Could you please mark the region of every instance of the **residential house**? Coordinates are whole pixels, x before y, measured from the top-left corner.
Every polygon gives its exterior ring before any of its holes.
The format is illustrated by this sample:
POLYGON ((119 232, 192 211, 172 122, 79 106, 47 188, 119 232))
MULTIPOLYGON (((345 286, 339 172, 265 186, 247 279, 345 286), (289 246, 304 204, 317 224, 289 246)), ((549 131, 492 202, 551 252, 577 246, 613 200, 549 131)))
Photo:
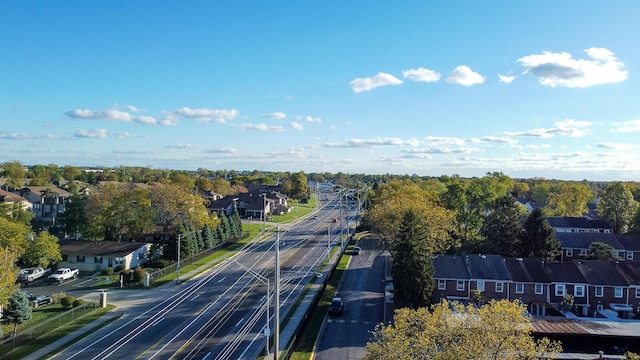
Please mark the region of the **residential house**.
POLYGON ((619 241, 617 236, 612 233, 597 233, 593 232, 583 233, 559 232, 555 235, 561 245, 561 261, 572 261, 578 259, 584 259, 588 254, 588 250, 591 244, 595 242, 599 242, 612 246, 616 256, 620 258, 624 258, 626 254, 626 250, 619 241))
MULTIPOLYGON (((640 314, 640 261, 616 261, 617 269, 627 281, 629 288, 626 304, 632 307, 636 314, 640 314)), ((616 301, 617 304, 620 301, 616 301)))
POLYGON ((464 255, 437 255, 433 257, 434 271, 434 278, 436 286, 432 294, 431 302, 439 302, 445 299, 453 300, 470 298, 470 292, 469 288, 470 276, 463 258, 464 255))
POLYGON ((607 222, 603 220, 595 220, 583 217, 551 217, 547 218, 549 225, 555 229, 556 233, 561 233, 565 232, 574 233, 612 233, 613 231, 611 225, 607 222))
POLYGON ((27 186, 15 192, 29 201, 32 205, 32 210, 35 215, 35 220, 41 222, 47 226, 55 225, 56 219, 60 214, 64 213, 66 201, 71 197, 70 193, 64 190, 51 186, 27 186))
POLYGON ((574 263, 568 263, 544 263, 544 270, 548 279, 547 302, 553 307, 557 308, 562 304, 565 294, 571 294, 574 298, 573 307, 577 312, 583 316, 588 316, 589 312, 589 302, 587 296, 587 281, 574 263))
POLYGON ((19 204, 22 209, 26 210, 30 210, 32 206, 31 202, 30 202, 25 198, 17 194, 4 190, 0 189, 0 203, 11 204, 19 204))
POLYGON ((624 318, 628 318, 633 309, 628 303, 630 292, 629 280, 621 273, 618 261, 577 261, 573 263, 589 285, 585 295, 588 307, 586 314, 583 310, 582 316, 594 315, 607 309, 617 312, 619 317, 624 318))
POLYGON ((115 268, 121 265, 123 269, 132 269, 145 263, 151 248, 151 243, 137 243, 123 242, 63 240, 59 242, 59 248, 63 259, 56 264, 58 268, 64 267, 75 268, 88 272, 97 271, 110 267, 115 268))
POLYGON ((617 234, 615 235, 624 250, 624 257, 621 256, 622 259, 629 260, 640 260, 640 234, 617 234))
POLYGON ((546 316, 548 312, 548 288, 547 284, 550 282, 544 268, 544 261, 532 258, 505 258, 504 262, 511 279, 509 287, 510 300, 518 300, 527 306, 528 312, 535 316, 546 316))

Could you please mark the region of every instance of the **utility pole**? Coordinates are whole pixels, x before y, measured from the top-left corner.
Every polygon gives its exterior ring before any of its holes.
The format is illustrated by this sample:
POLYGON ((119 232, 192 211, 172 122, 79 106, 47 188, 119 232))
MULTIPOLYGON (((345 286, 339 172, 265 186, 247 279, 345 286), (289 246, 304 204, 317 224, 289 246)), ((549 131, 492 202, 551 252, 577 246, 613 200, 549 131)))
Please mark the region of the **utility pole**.
POLYGON ((274 320, 274 360, 278 360, 279 350, 280 317, 280 310, 279 312, 280 304, 279 294, 280 278, 279 249, 280 235, 279 229, 279 225, 276 225, 276 229, 277 237, 276 235, 275 254, 275 281, 274 292, 275 297, 274 320))

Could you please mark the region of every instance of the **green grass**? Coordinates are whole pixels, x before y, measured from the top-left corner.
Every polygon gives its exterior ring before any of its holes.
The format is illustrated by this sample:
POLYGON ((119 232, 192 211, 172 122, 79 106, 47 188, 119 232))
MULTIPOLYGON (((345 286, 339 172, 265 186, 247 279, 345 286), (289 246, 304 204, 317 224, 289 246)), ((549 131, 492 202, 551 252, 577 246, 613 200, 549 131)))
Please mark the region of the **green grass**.
MULTIPOLYGON (((59 303, 56 303, 51 305, 42 306, 36 309, 34 308, 32 312, 32 318, 29 320, 17 326, 17 331, 19 332, 22 330, 68 310, 70 309, 62 307, 59 303)), ((13 324, 9 323, 3 321, 1 326, 2 334, 12 334, 14 329, 13 324)))
MULTIPOLYGON (((300 339, 290 358, 293 360, 306 360, 310 359, 319 332, 329 308, 332 299, 337 291, 337 287, 343 275, 347 268, 348 262, 351 256, 349 250, 356 244, 356 240, 352 240, 337 265, 335 271, 329 281, 326 288, 321 297, 317 307, 314 311, 307 326, 304 330, 300 339)), ((360 235, 355 237, 359 239, 360 235)))
MULTIPOLYGON (((72 332, 89 324, 115 308, 113 305, 109 305, 104 308, 98 308, 72 322, 66 324, 54 330, 48 332, 44 335, 18 347, 14 350, 1 356, 0 359, 20 359, 62 338, 72 332)), ((93 329, 92 331, 84 332, 82 336, 85 336, 98 329, 93 329)), ((68 346, 71 342, 62 346, 64 347, 68 346)), ((43 357, 47 358, 48 356, 43 357)))

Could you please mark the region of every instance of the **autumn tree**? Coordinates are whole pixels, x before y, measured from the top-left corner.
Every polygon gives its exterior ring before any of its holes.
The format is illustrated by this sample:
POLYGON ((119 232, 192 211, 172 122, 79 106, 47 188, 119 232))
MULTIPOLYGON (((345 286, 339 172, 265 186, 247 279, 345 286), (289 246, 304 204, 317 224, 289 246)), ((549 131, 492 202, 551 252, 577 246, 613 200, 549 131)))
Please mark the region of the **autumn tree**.
POLYGON ((74 193, 65 204, 65 211, 57 217, 58 222, 66 235, 70 234, 77 238, 79 238, 86 230, 89 224, 89 220, 87 214, 87 198, 85 195, 78 193, 74 193))
POLYGON ((27 173, 23 164, 18 161, 4 162, 0 167, 2 175, 7 178, 6 185, 12 188, 17 189, 22 188, 22 180, 26 178, 27 173))
POLYGON ((554 359, 562 350, 560 343, 551 341, 546 338, 535 340, 532 335, 532 326, 524 305, 516 301, 503 300, 497 301, 493 300, 478 309, 472 304, 465 306, 459 303, 451 303, 445 300, 429 309, 425 308, 410 309, 406 308, 396 310, 393 323, 388 325, 379 324, 373 334, 373 340, 365 346, 365 360, 380 360, 393 359, 402 360, 425 359, 443 360, 472 359, 495 359, 514 360, 547 358, 554 359))
POLYGON ((0 217, 4 218, 12 222, 17 222, 25 225, 26 226, 30 226, 32 220, 35 214, 27 208, 26 210, 20 203, 0 203, 0 217))
POLYGON ((0 306, 5 307, 7 304, 9 298, 18 287, 16 281, 19 270, 15 265, 19 257, 19 254, 4 245, 0 245, 0 306))
POLYGON ((538 258, 548 260, 552 260, 560 254, 561 246, 555 235, 555 230, 550 226, 544 213, 540 208, 536 208, 529 214, 524 223, 522 236, 520 241, 519 256, 527 258, 538 258))
POLYGON ((392 272, 394 280, 395 294, 398 301, 404 301, 411 307, 417 307, 426 306, 434 287, 434 270, 431 255, 432 257, 429 235, 424 223, 413 210, 409 209, 404 214, 398 233, 391 249, 392 263, 392 272))
POLYGON ((19 222, 14 222, 0 216, 0 247, 6 248, 15 253, 18 257, 25 252, 28 245, 28 240, 31 230, 29 226, 19 222))
POLYGON ((282 188, 282 192, 288 196, 295 199, 299 199, 308 197, 310 193, 308 186, 308 181, 306 175, 302 172, 297 172, 299 173, 292 174, 283 181, 282 188))
POLYGON ((59 249, 58 238, 44 231, 35 235, 33 238, 28 241, 28 245, 24 254, 22 254, 21 259, 27 264, 44 268, 48 267, 51 264, 63 260, 59 249))
POLYGON ((521 206, 518 205, 513 197, 509 195, 499 198, 495 200, 491 209, 485 220, 481 231, 486 239, 488 247, 491 249, 491 253, 507 257, 518 255, 523 228, 521 219, 524 211, 521 206))
POLYGON ((633 219, 638 210, 638 203, 635 201, 631 192, 626 185, 620 182, 615 182, 608 185, 604 190, 597 205, 597 208, 601 217, 609 222, 613 229, 614 233, 626 233, 633 223, 633 219))
POLYGON ((590 189, 586 184, 578 183, 559 183, 552 187, 547 204, 552 216, 563 217, 579 217, 588 212, 587 203, 593 199, 593 194, 590 189))

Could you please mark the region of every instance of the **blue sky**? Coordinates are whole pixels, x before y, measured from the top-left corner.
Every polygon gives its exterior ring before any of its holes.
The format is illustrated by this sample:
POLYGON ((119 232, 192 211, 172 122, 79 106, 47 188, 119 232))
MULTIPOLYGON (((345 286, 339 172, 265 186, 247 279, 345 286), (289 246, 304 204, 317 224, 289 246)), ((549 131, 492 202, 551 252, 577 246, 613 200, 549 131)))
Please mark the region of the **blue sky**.
POLYGON ((514 178, 540 177, 570 180, 640 180, 640 73, 639 1, 566 1, 225 1, 4 1, 0 6, 0 162, 18 160, 27 165, 46 164, 85 166, 146 166, 154 168, 286 171, 479 176, 498 170, 514 178))

